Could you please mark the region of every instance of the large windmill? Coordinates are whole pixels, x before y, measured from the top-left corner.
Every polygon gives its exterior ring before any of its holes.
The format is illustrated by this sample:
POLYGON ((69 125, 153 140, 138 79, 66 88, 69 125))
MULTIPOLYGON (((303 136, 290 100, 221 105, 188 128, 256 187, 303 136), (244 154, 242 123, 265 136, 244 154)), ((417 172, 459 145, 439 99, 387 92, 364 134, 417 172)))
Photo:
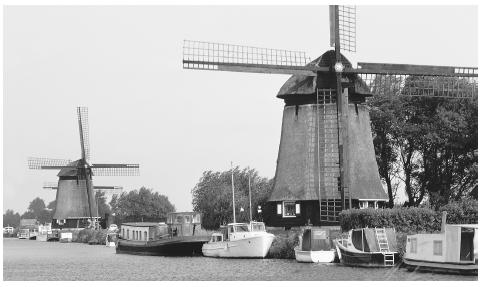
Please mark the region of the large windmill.
POLYGON ((364 103, 367 97, 388 89, 398 95, 463 98, 476 96, 478 87, 478 68, 396 64, 360 63, 354 68, 340 51, 356 52, 356 12, 353 6, 330 6, 329 12, 330 24, 330 45, 334 48, 312 62, 301 52, 194 41, 184 41, 183 54, 183 68, 188 69, 282 74, 292 74, 276 96, 285 100, 280 144, 273 191, 268 201, 268 207, 264 214, 265 221, 271 226, 289 226, 304 225, 309 222, 316 225, 326 225, 337 224, 339 212, 343 209, 361 206, 383 204, 387 199, 379 178, 373 145, 368 111, 364 103))
MULTIPOLYGON (((38 158, 28 158, 28 165, 30 169, 34 169, 53 170, 60 169, 56 196, 56 205, 55 212, 53 216, 53 226, 59 225, 65 228, 76 228, 83 227, 87 224, 89 219, 91 223, 99 219, 97 205, 94 193, 95 187, 92 182, 92 176, 134 176, 139 175, 139 164, 90 164, 90 151, 88 121, 88 112, 86 107, 78 107, 77 110, 80 138, 81 152, 81 158, 75 161, 60 159, 38 158)), ((100 187, 104 189, 116 189, 113 187, 100 187)))

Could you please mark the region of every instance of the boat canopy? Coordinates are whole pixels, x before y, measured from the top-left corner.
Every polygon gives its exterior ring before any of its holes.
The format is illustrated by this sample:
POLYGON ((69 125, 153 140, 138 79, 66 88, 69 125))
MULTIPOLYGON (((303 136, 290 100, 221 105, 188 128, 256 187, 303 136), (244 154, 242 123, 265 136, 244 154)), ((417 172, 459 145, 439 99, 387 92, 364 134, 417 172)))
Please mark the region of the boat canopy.
POLYGON ((250 230, 250 228, 248 224, 246 223, 230 223, 232 224, 228 224, 228 228, 230 233, 235 232, 249 232, 250 230))
POLYGON ((329 250, 333 248, 332 243, 330 239, 329 232, 331 230, 323 229, 313 229, 309 228, 304 230, 302 237, 301 247, 302 251, 312 251, 329 250))
MULTIPOLYGON (((351 235, 351 240, 355 248, 362 251, 367 252, 380 252, 379 246, 376 233, 374 228, 365 228, 361 229, 356 229, 352 230, 351 235)), ((389 248, 389 251, 393 252, 397 252, 397 245, 395 229, 393 228, 385 228, 385 232, 389 248)))

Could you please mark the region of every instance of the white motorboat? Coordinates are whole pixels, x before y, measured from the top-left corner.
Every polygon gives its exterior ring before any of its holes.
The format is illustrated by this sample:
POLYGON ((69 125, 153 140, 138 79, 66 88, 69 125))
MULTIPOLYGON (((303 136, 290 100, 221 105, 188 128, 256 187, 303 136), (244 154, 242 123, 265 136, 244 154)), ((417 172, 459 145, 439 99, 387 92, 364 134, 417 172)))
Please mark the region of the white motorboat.
POLYGON ((250 224, 244 223, 231 223, 226 226, 222 226, 220 232, 213 233, 209 242, 204 244, 202 248, 203 255, 209 257, 220 257, 243 258, 264 258, 266 256, 275 236, 272 234, 266 232, 264 223, 260 222, 250 222, 250 224))
POLYGON ((329 230, 306 228, 301 237, 299 245, 294 248, 295 252, 295 257, 298 262, 317 263, 330 263, 334 262, 336 257, 336 253, 335 249, 331 244, 329 236, 329 230))

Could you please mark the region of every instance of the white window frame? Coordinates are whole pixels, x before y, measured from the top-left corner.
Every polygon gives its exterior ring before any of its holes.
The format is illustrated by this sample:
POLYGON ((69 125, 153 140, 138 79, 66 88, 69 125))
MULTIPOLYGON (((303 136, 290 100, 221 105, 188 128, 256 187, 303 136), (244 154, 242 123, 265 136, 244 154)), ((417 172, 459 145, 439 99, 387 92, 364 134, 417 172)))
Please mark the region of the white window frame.
POLYGON ((294 201, 283 201, 282 206, 282 214, 283 218, 295 218, 296 216, 296 202, 294 201), (295 205, 295 215, 285 215, 285 205, 286 203, 290 203, 295 205))

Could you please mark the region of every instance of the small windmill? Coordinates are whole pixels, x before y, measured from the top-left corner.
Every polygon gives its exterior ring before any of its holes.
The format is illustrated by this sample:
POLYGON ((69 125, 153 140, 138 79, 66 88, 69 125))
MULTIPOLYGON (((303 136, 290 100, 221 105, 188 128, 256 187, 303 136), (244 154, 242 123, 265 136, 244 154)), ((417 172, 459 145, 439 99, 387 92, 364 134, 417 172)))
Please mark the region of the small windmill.
POLYGON ((28 158, 28 165, 30 169, 54 170, 61 169, 58 174, 59 180, 57 186, 50 184, 44 185, 44 188, 51 188, 57 190, 56 199, 56 207, 53 219, 61 225, 68 228, 79 227, 79 223, 85 223, 86 219, 90 219, 91 223, 98 219, 98 210, 94 192, 95 189, 118 189, 118 187, 100 186, 94 186, 92 182, 92 176, 135 176, 139 175, 139 164, 90 164, 90 154, 88 119, 88 112, 86 107, 78 107, 77 110, 79 129, 81 150, 81 158, 75 161, 61 159, 39 158, 28 158))
MULTIPOLYGON (((119 186, 93 186, 94 196, 94 198, 97 191, 101 191, 108 192, 108 197, 107 202, 109 202, 110 198, 115 194, 119 195, 119 194, 123 192, 123 187, 119 186)), ((43 189, 58 190, 58 183, 54 182, 44 182, 43 187, 43 189)), ((98 207, 97 205, 96 216, 94 217, 99 217, 98 207)), ((96 202, 97 204, 98 206, 98 202, 96 202)))
POLYGON ((360 63, 354 68, 339 51, 356 52, 356 11, 354 6, 335 6, 329 7, 330 29, 330 44, 335 49, 312 61, 302 52, 185 40, 183 50, 183 68, 190 69, 241 72, 284 74, 293 75, 279 91, 278 97, 285 100, 281 138, 273 191, 268 201, 272 203, 268 213, 272 214, 269 224, 275 226, 287 226, 304 225, 308 221, 317 225, 337 223, 339 213, 342 209, 351 208, 354 201, 384 201, 386 197, 381 185, 376 164, 368 113, 364 105, 365 98, 389 89, 399 95, 435 97, 468 98, 476 96, 478 88, 478 68, 396 64, 360 63))

